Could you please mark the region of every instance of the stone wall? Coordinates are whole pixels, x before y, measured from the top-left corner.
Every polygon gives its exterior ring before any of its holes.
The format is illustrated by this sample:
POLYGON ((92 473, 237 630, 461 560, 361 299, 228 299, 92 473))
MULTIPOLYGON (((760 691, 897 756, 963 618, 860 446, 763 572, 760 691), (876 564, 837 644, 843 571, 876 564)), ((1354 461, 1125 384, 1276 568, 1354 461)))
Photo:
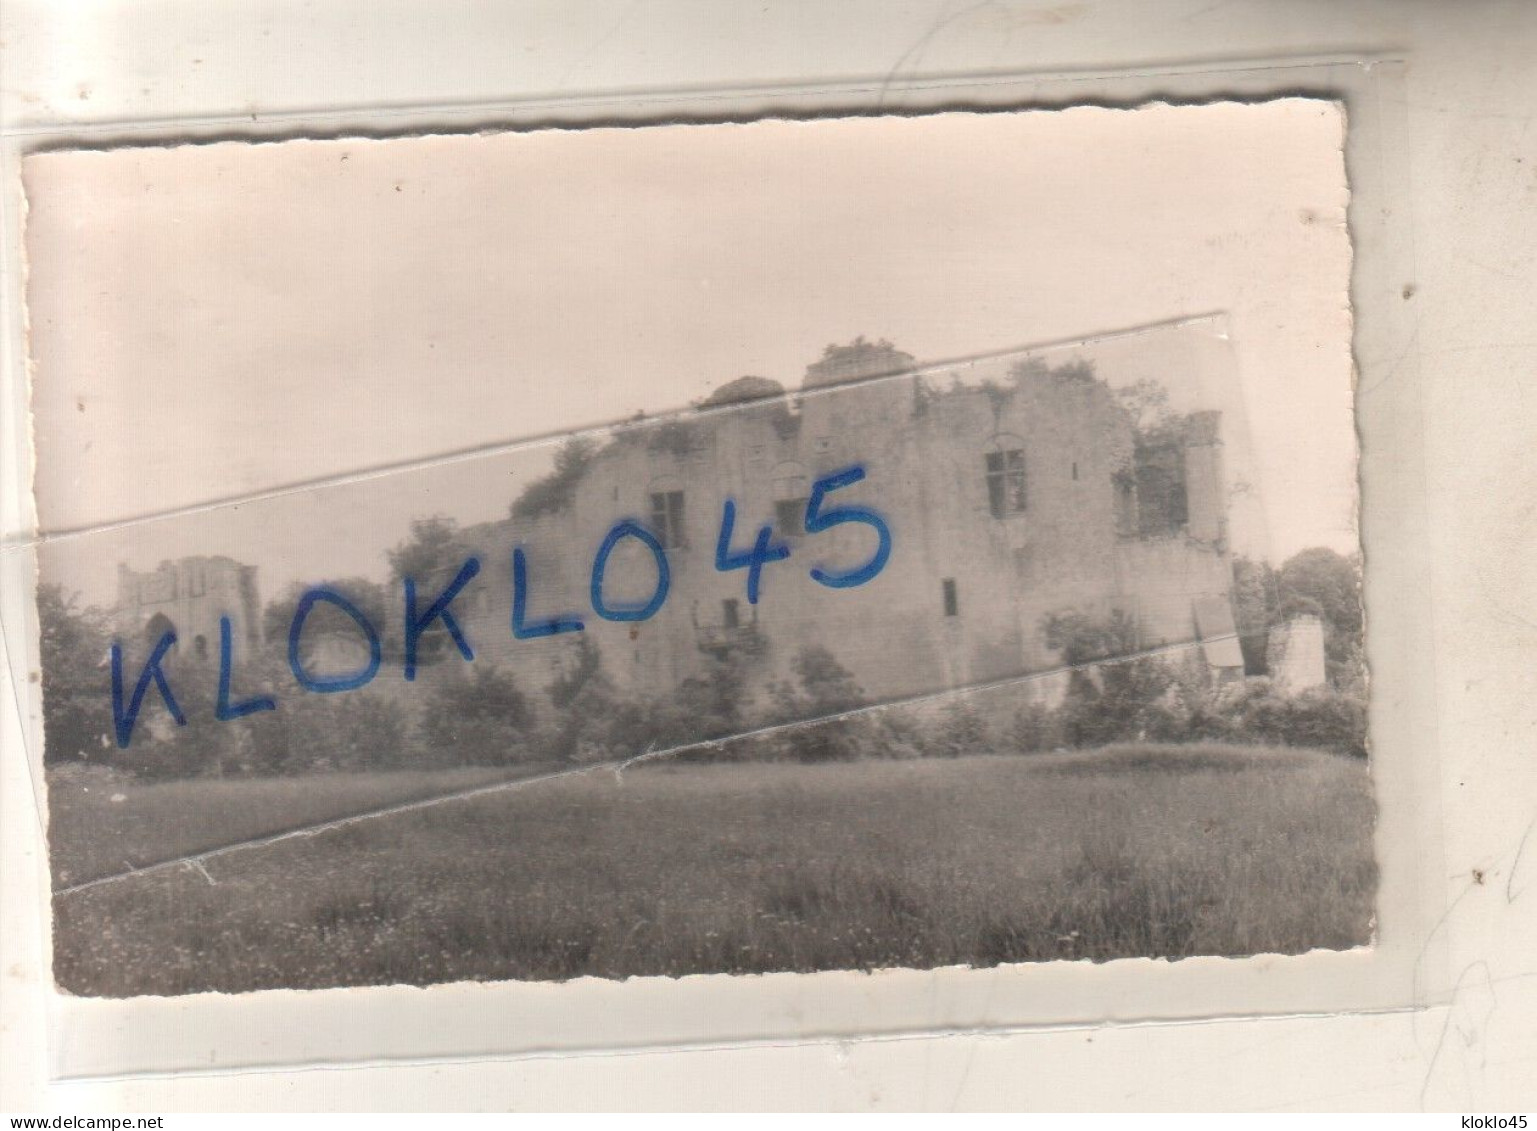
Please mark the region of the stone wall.
MULTIPOLYGON (((530 617, 579 614, 610 678, 622 689, 643 695, 664 694, 727 651, 749 658, 752 690, 761 696, 805 645, 829 649, 876 702, 983 684, 1049 669, 1059 661, 1042 638, 1045 615, 1068 608, 1103 614, 1122 608, 1136 617, 1147 647, 1196 640, 1195 599, 1228 601, 1232 572, 1223 539, 1220 445, 1215 414, 1205 414, 1184 454, 1190 527, 1153 540, 1118 533, 1115 479, 1135 451, 1132 424, 1108 387, 1094 378, 1042 372, 1013 387, 933 389, 914 376, 886 379, 702 411, 679 421, 631 427, 597 453, 565 510, 470 528, 463 537, 482 559, 482 572, 458 605, 478 659, 510 665, 524 686, 541 689, 575 660, 575 634, 515 642, 510 633, 512 548, 520 544, 529 558, 530 617), (588 590, 592 558, 605 533, 622 517, 653 525, 653 496, 683 492, 681 544, 668 548, 672 595, 656 617, 638 624, 604 622, 591 612, 588 590), (894 550, 882 574, 858 589, 826 589, 807 576, 812 564, 841 569, 869 559, 876 535, 858 524, 803 537, 778 525, 782 503, 796 510, 819 475, 858 464, 867 479, 830 497, 829 504, 868 506, 891 528, 894 550), (790 559, 765 566, 759 604, 746 601, 744 571, 718 572, 715 557, 724 499, 737 504, 735 548, 748 546, 760 525, 771 522, 793 550, 790 559), (988 477, 989 453, 1022 452, 1023 499, 1009 499, 1001 516, 988 477)), ((656 576, 648 550, 630 540, 609 562, 607 594, 612 602, 645 600, 656 576)))
POLYGON ((236 646, 258 647, 263 636, 256 568, 222 556, 197 556, 162 562, 152 571, 137 571, 119 564, 116 628, 119 639, 128 645, 152 647, 167 628, 177 635, 176 653, 217 659, 220 642, 220 617, 230 617, 236 646))
MULTIPOLYGON (((1139 443, 1131 420, 1109 387, 1084 369, 1037 367, 1002 383, 939 386, 913 375, 821 387, 790 396, 765 379, 743 380, 683 418, 621 426, 595 454, 558 509, 465 528, 459 539, 482 567, 452 607, 480 663, 505 666, 534 698, 577 663, 583 639, 597 647, 604 672, 622 693, 664 696, 723 656, 746 665, 749 694, 762 701, 805 646, 823 646, 852 672, 871 701, 886 701, 1009 680, 1051 670, 1061 661, 1044 639, 1043 623, 1051 612, 1129 613, 1145 648, 1197 642, 1231 605, 1218 415, 1208 412, 1185 419, 1172 465, 1164 437, 1158 474, 1161 507, 1167 507, 1171 465, 1184 494, 1173 510, 1184 520, 1146 536, 1136 519, 1139 443), (655 617, 635 623, 605 621, 592 612, 590 584, 594 555, 615 522, 626 518, 667 535, 671 595, 655 617), (840 571, 870 559, 875 531, 855 522, 807 536, 798 527, 816 479, 857 464, 866 478, 829 496, 826 505, 869 507, 889 526, 893 549, 885 568, 866 585, 833 590, 808 576, 813 565, 840 571), (717 570, 716 548, 726 498, 736 504, 735 551, 749 547, 761 525, 771 524, 792 555, 764 567, 758 604, 747 601, 745 570, 717 570), (513 550, 527 554, 530 621, 560 615, 579 617, 586 631, 517 641, 511 632, 513 550)), ((135 643, 173 627, 181 651, 217 657, 220 615, 231 616, 238 641, 259 645, 262 624, 253 568, 221 556, 168 561, 148 573, 119 567, 119 633, 135 643)), ((627 538, 610 557, 604 594, 611 605, 644 603, 656 579, 647 547, 627 538)), ((450 648, 419 675, 429 685, 461 666, 450 648)), ((457 560, 439 577, 416 579, 428 601, 458 572, 457 560)), ((1051 680, 1023 683, 1020 696, 1053 695, 1051 680)), ((1201 650, 1219 678, 1230 650, 1201 650)))

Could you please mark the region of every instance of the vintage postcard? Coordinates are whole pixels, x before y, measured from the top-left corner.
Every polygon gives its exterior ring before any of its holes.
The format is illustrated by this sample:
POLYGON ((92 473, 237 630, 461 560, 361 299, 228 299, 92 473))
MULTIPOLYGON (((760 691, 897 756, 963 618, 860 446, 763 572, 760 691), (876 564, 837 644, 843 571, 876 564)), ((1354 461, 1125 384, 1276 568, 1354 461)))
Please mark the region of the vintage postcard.
POLYGON ((1266 102, 85 150, 34 154, 25 165, 42 684, 56 985, 71 996, 110 997, 388 985, 857 971, 1348 950, 1373 944, 1377 874, 1357 506, 1342 110, 1332 101, 1292 98, 1266 102))

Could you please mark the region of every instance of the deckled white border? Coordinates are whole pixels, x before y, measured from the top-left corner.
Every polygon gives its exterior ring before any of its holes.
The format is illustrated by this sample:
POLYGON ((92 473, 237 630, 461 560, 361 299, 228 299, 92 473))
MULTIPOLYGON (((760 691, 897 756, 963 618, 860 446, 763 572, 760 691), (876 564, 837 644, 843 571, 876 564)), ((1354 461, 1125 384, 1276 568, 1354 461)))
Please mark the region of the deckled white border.
MULTIPOLYGON (((1387 538, 1397 542, 1422 508, 1411 481, 1420 461, 1395 431, 1392 460, 1373 460, 1372 413, 1362 412, 1371 658, 1378 688, 1405 688, 1389 714, 1378 695, 1372 722, 1377 748, 1403 752, 1402 763, 1378 763, 1379 854, 1383 867, 1379 946, 1369 951, 1251 959, 1131 960, 1106 964, 1066 963, 992 969, 634 980, 345 990, 109 1002, 56 998, 52 1001, 53 1070, 68 1077, 246 1067, 479 1058, 517 1051, 527 1056, 579 1050, 744 1045, 782 1038, 819 1039, 878 1032, 996 1032, 1026 1023, 1045 1026, 1096 1019, 1121 1024, 1163 1018, 1400 1008, 1435 1000, 1447 989, 1437 959, 1434 894, 1436 823, 1423 804, 1433 796, 1434 730, 1413 712, 1429 710, 1429 673, 1412 647, 1390 657, 1378 641, 1393 634, 1393 600, 1415 592, 1417 563, 1410 554, 1400 569, 1373 550, 1387 538), (508 1033, 537 1027, 543 1040, 520 1045, 508 1033)), ((1352 223, 1360 247, 1363 203, 1391 195, 1390 186, 1372 181, 1389 170, 1351 161, 1352 223)), ((6 646, 14 649, 17 600, 31 601, 31 584, 13 585, 12 565, 26 554, 9 554, 6 566, 6 646)), ((15 758, 6 759, 6 814, 15 816, 15 758)), ((1183 82, 1233 92, 1236 80, 1162 80, 1165 87, 1183 82)), ((1376 261, 1357 264, 1356 285, 1373 272, 1394 276, 1376 261)), ((1361 332, 1392 339, 1392 328, 1363 326, 1361 332)), ((28 624, 28 653, 35 645, 35 626, 28 624)))

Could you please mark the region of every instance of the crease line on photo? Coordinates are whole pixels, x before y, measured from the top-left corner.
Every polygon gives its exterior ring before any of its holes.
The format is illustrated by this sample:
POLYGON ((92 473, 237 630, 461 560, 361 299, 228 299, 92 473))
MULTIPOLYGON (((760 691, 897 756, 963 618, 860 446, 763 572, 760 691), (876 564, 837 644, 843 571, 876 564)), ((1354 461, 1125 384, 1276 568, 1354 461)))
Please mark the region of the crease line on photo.
MULTIPOLYGON (((642 431, 683 419, 708 419, 741 411, 742 405, 731 404, 715 406, 688 406, 638 418, 605 422, 532 437, 475 446, 362 470, 284 484, 243 494, 81 527, 6 533, 0 537, 0 554, 151 525, 158 522, 271 501, 304 493, 386 479, 413 471, 423 471, 544 448, 551 448, 568 439, 603 439, 617 432, 642 431)), ((1210 323, 1220 335, 1227 335, 1226 311, 1208 311, 1171 319, 930 362, 909 369, 865 377, 822 388, 794 390, 753 402, 755 408, 776 401, 788 402, 827 397, 858 388, 934 377, 971 365, 1045 351, 1088 346, 1154 332, 1210 323)))

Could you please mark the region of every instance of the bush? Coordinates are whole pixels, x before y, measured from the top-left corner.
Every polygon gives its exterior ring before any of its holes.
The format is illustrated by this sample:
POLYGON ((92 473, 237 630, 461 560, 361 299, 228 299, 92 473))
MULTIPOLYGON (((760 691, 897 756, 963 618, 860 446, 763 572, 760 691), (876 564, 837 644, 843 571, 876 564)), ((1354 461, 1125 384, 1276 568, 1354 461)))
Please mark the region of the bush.
POLYGON ((589 681, 600 675, 601 655, 585 634, 578 638, 576 662, 569 671, 564 671, 547 687, 547 693, 553 706, 559 711, 567 710, 589 681))
POLYGON ((685 680, 672 695, 637 700, 619 694, 602 670, 599 652, 584 641, 579 659, 572 671, 553 682, 547 690, 558 715, 547 748, 558 757, 587 764, 618 760, 732 736, 743 728, 745 684, 744 660, 734 656, 710 659, 703 674, 685 680))
POLYGON ((783 731, 777 736, 782 757, 806 763, 865 760, 886 756, 888 749, 879 728, 871 718, 855 717, 806 722, 783 731))
POLYGON ((1017 711, 1012 721, 1010 738, 1013 748, 1022 753, 1035 753, 1057 749, 1067 742, 1060 713, 1041 704, 1028 704, 1017 711))
POLYGON ((281 702, 277 710, 250 716, 243 722, 247 738, 241 754, 242 770, 258 774, 292 774, 315 771, 356 770, 403 767, 409 763, 410 718, 404 708, 384 696, 359 694, 293 696, 281 702))
MULTIPOLYGON (((144 779, 159 780, 207 775, 219 776, 240 771, 243 726, 216 721, 217 674, 200 664, 170 654, 163 663, 175 699, 187 725, 176 725, 153 683, 146 694, 132 730, 129 747, 113 749, 112 764, 144 779)), ((130 695, 137 672, 124 665, 124 696, 130 695)))
POLYGON ((858 708, 866 702, 864 692, 852 675, 827 648, 817 645, 803 646, 790 666, 798 678, 801 703, 817 716, 839 713, 858 708))
POLYGON ((773 739, 778 757, 806 762, 843 761, 876 756, 882 752, 881 729, 875 719, 863 716, 843 718, 831 717, 855 710, 865 703, 864 693, 851 674, 828 649, 818 645, 804 646, 791 663, 796 682, 779 681, 770 687, 772 723, 803 723, 780 730, 773 739))
POLYGON ((106 653, 108 631, 106 617, 97 609, 80 606, 77 598, 56 585, 41 584, 37 592, 44 733, 44 758, 49 764, 101 757, 110 748, 112 724, 110 709, 110 675, 102 660, 106 653))
POLYGON ((1156 731, 1172 729, 1166 708, 1161 701, 1175 685, 1175 672, 1167 661, 1155 658, 1121 659, 1137 650, 1138 636, 1135 620, 1119 609, 1101 617, 1072 609, 1048 614, 1041 623, 1048 646, 1057 651, 1063 664, 1073 666, 1061 717, 1064 738, 1074 746, 1096 746, 1122 739, 1144 739, 1156 731))
POLYGON ((690 721, 680 741, 699 741, 727 736, 739 731, 742 721, 746 687, 746 675, 741 661, 730 657, 709 659, 704 676, 684 680, 676 695, 677 706, 690 721))
POLYGON ((428 698, 419 727, 422 764, 453 765, 502 765, 523 761, 536 753, 530 740, 535 723, 527 701, 510 675, 490 665, 480 664, 468 678, 460 670, 437 687, 428 698))
POLYGON ((136 727, 129 748, 117 750, 113 765, 143 779, 156 781, 201 776, 221 776, 240 772, 240 732, 236 726, 189 716, 189 725, 148 728, 141 723, 136 727))
POLYGON ((1367 716, 1365 702, 1357 696, 1325 688, 1314 689, 1292 699, 1276 694, 1269 680, 1261 678, 1234 685, 1194 689, 1182 683, 1144 715, 1151 723, 1144 737, 1154 741, 1181 742, 1206 742, 1221 741, 1317 748, 1363 757, 1366 751, 1367 716))
POLYGON ((945 757, 955 757, 984 752, 992 746, 989 727, 981 711, 971 697, 963 693, 951 699, 939 713, 932 723, 925 748, 930 755, 945 757))
POLYGON ((559 716, 552 753, 565 760, 582 763, 600 763, 618 756, 623 728, 638 719, 641 708, 620 698, 601 671, 595 670, 579 687, 569 692, 559 716))
POLYGON ((881 755, 889 759, 904 760, 927 756, 927 728, 924 721, 914 709, 892 705, 883 709, 871 717, 879 732, 881 755))
MULTIPOLYGON (((1291 699, 1279 696, 1263 679, 1219 687, 1209 686, 1207 673, 1198 657, 1183 665, 1163 656, 1120 660, 1135 644, 1134 624, 1119 611, 1103 618, 1071 610, 1049 615, 1042 624, 1049 644, 1059 650, 1064 663, 1079 665, 1071 672, 1066 699, 1056 711, 1022 710, 1014 720, 1014 745, 1023 750, 1040 749, 1057 740, 1079 747, 1102 746, 1115 741, 1164 742, 1238 741, 1327 749, 1356 756, 1366 754, 1367 720, 1363 682, 1341 682, 1344 689, 1318 688, 1291 699)), ((1348 669, 1353 661, 1348 655, 1340 666, 1348 669)))
POLYGON ((1350 695, 1324 688, 1310 690, 1292 699, 1282 698, 1263 688, 1243 703, 1236 727, 1238 736, 1245 740, 1324 749, 1363 758, 1367 753, 1367 710, 1364 702, 1350 695))
POLYGON ((359 770, 402 766, 407 763, 410 720, 404 708, 385 697, 365 694, 291 696, 279 699, 276 709, 257 712, 235 720, 218 722, 214 715, 216 688, 212 674, 193 669, 176 671, 172 688, 189 725, 175 726, 152 693, 134 729, 130 747, 114 752, 113 764, 141 778, 159 780, 205 776, 269 776, 333 770, 359 770))
POLYGON ((647 449, 655 453, 666 453, 681 457, 688 455, 701 441, 696 429, 689 421, 673 419, 663 421, 650 428, 646 435, 647 449))

